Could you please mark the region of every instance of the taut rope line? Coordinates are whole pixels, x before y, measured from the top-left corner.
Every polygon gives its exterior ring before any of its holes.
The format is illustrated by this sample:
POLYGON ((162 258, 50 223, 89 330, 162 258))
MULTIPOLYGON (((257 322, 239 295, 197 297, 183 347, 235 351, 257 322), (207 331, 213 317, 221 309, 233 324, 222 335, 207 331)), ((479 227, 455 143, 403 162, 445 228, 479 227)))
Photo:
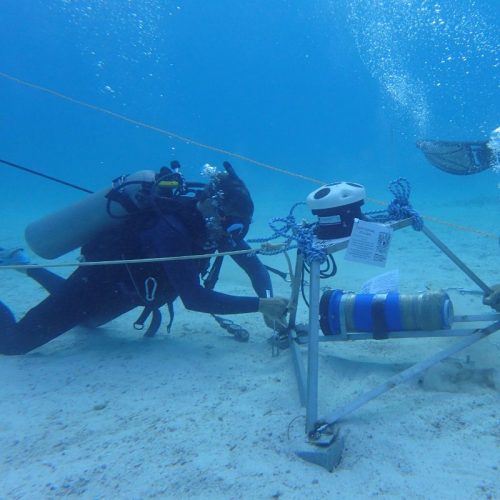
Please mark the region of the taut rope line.
POLYGON ((4 78, 24 86, 47 93, 77 105, 106 114, 115 118, 140 127, 154 131, 161 134, 195 146, 215 152, 266 168, 273 171, 318 184, 325 184, 321 180, 286 170, 251 158, 246 156, 223 149, 218 147, 203 143, 193 139, 159 127, 134 119, 122 114, 110 110, 66 95, 46 87, 20 79, 0 71, 0 77, 4 78))
POLYGON ((48 268, 75 267, 87 267, 107 265, 119 265, 130 264, 149 263, 182 260, 186 260, 205 259, 220 256, 227 256, 254 253, 259 253, 259 251, 255 249, 245 249, 243 250, 239 250, 224 252, 220 252, 208 254, 188 255, 180 256, 137 259, 131 259, 100 261, 81 261, 61 263, 56 263, 44 262, 40 264, 6 265, 0 266, 0 270, 7 269, 25 270, 43 267, 48 268))
MULTIPOLYGON (((68 96, 60 92, 51 89, 13 76, 4 72, 0 71, 0 77, 16 83, 54 96, 85 108, 100 112, 112 117, 142 128, 148 129, 174 139, 208 150, 222 154, 246 162, 292 177, 316 184, 322 185, 327 183, 319 179, 294 172, 256 160, 252 158, 214 146, 200 142, 191 138, 176 133, 129 117, 102 107, 68 96)), ((422 215, 423 218, 464 232, 467 232, 491 239, 498 240, 498 235, 473 228, 459 225, 430 216, 422 215)), ((378 205, 385 206, 388 204, 383 201, 367 197, 366 200, 378 205)))

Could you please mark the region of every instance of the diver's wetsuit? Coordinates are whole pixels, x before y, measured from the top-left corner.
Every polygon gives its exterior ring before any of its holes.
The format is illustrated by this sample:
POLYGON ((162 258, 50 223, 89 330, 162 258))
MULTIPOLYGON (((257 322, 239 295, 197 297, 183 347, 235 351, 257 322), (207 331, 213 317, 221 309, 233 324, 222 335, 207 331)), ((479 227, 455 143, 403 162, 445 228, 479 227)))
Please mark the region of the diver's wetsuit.
MULTIPOLYGON (((29 271, 29 275, 44 285, 51 294, 16 323, 8 308, 0 302, 0 354, 24 354, 44 344, 78 325, 96 325, 105 323, 138 306, 150 305, 157 307, 180 297, 186 309, 217 314, 229 314, 258 312, 259 298, 272 295, 270 276, 256 255, 245 254, 232 256, 234 260, 249 276, 258 297, 238 297, 217 292, 203 287, 200 282, 200 272, 207 268, 208 259, 169 261, 158 263, 80 267, 65 280, 41 268, 29 271), (153 301, 146 301, 146 283, 151 296, 155 290, 153 301)), ((82 253, 88 261, 191 255, 211 253, 195 243, 203 229, 200 224, 189 224, 180 217, 172 215, 156 215, 144 225, 142 220, 117 232, 97 238, 95 242, 82 248, 82 253)), ((220 251, 250 248, 242 239, 229 248, 223 244, 218 247, 220 251)))

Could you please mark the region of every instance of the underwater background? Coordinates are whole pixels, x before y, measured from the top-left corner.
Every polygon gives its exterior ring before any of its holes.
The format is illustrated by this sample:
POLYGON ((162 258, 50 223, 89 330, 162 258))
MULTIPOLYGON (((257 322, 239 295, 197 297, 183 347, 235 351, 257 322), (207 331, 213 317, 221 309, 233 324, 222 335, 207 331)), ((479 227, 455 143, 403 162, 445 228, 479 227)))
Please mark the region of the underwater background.
MULTIPOLYGON (((496 0, 0 0, 0 158, 92 190, 101 190, 120 175, 181 161, 186 179, 199 181, 203 164, 231 161, 252 192, 257 209, 249 237, 269 236, 268 218, 286 215, 291 206, 319 187, 318 182, 344 180, 362 183, 371 199, 362 210, 378 210, 393 199, 388 183, 403 176, 412 186, 410 201, 431 229, 490 286, 499 282, 500 172, 492 168, 476 175, 454 176, 432 166, 414 144, 420 139, 486 140, 500 124, 499 76, 500 18, 496 0)), ((146 341, 131 327, 139 312, 133 310, 100 329, 74 329, 31 355, 2 357, 0 366, 2 413, 0 419, 0 497, 12 499, 53 498, 336 498, 500 498, 498 464, 499 333, 373 402, 346 422, 348 445, 339 469, 333 474, 298 459, 292 451, 304 446, 304 420, 289 354, 275 354, 260 314, 236 316, 234 322, 251 332, 249 343, 238 343, 207 316, 177 306, 174 328, 146 341)), ((320 354, 320 411, 323 415, 448 345, 450 338, 324 344, 320 354)), ((479 289, 425 237, 410 229, 396 233, 385 271, 399 270, 401 293, 444 288, 449 292, 457 314, 489 313, 479 289)), ((24 239, 25 225, 84 196, 82 192, 0 163, 0 247, 24 247, 37 264, 24 239)), ((0 297, 19 318, 46 296, 45 291, 20 273, 8 270, 0 276, 0 297)), ((338 259, 338 272, 328 285, 354 291, 383 270, 338 259)), ((250 289, 247 277, 228 262, 218 283, 228 294, 247 295, 250 289)), ((290 284, 272 275, 275 295, 290 296, 290 284)), ((263 261, 286 271, 283 255, 263 261)), ((307 322, 308 310, 301 300, 297 320, 307 322)), ((72 272, 76 255, 60 257, 73 263, 60 273, 72 272)), ((306 208, 300 216, 313 218, 306 208)))
MULTIPOLYGON (((150 0, 3 0, 0 6, 1 157, 93 190, 101 189, 119 175, 142 169, 156 169, 176 158, 183 164, 185 177, 197 180, 204 162, 219 164, 228 158, 251 187, 257 206, 257 220, 285 214, 292 203, 303 200, 318 185, 173 138, 168 132, 324 182, 343 180, 364 183, 369 197, 390 201, 388 182, 401 176, 408 179, 413 189, 411 199, 415 207, 440 215, 440 206, 454 205, 458 212, 445 212, 457 224, 464 218, 464 207, 485 202, 499 208, 498 174, 491 169, 476 176, 451 176, 432 167, 414 145, 417 139, 485 140, 499 124, 499 21, 497 0, 351 0, 321 1, 253 0, 180 1, 150 0), (10 76, 158 128, 163 132, 141 127, 15 81, 10 76)), ((0 193, 6 219, 2 233, 3 244, 21 244, 23 222, 81 197, 77 191, 2 165, 0 193)), ((477 230, 499 232, 494 216, 473 217, 477 230)))

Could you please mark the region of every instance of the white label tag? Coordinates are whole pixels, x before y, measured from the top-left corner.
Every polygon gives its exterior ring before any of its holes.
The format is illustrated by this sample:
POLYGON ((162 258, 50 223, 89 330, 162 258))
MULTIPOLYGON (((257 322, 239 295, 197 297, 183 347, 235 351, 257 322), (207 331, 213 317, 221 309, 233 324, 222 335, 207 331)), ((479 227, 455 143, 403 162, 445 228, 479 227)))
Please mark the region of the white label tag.
POLYGON ((345 255, 346 260, 368 264, 380 267, 384 267, 386 263, 390 242, 392 237, 393 229, 382 224, 355 219, 351 235, 345 255))

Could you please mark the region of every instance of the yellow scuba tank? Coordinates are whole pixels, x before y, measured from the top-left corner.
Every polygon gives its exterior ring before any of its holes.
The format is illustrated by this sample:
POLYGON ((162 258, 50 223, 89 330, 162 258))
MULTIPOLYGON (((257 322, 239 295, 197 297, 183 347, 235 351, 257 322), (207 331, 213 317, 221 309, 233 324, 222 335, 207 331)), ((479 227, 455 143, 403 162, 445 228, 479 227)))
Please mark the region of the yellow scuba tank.
POLYGON ((52 259, 59 257, 82 246, 101 233, 122 223, 129 214, 148 207, 150 191, 156 181, 156 173, 151 170, 143 170, 129 175, 120 177, 114 181, 111 187, 92 194, 78 202, 54 213, 45 216, 27 226, 25 232, 25 238, 32 251, 43 258, 52 259))

